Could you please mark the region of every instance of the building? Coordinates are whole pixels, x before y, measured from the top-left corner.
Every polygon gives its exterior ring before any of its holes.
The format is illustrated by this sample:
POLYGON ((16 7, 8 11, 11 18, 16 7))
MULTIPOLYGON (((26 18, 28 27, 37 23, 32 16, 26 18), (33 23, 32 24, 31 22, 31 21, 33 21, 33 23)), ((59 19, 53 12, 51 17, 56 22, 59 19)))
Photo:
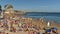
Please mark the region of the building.
POLYGON ((7 4, 4 6, 5 10, 4 15, 7 17, 12 17, 14 14, 13 6, 9 4, 7 4))

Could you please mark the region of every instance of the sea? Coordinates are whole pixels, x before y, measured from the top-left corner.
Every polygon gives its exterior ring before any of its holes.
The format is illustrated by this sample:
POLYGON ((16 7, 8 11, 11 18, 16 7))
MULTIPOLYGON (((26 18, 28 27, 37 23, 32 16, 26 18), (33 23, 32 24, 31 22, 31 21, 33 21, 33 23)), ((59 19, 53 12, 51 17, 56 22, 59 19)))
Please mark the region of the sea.
POLYGON ((54 21, 54 23, 60 23, 60 12, 26 12, 24 15, 24 17, 29 18, 37 19, 42 18, 46 20, 47 21, 54 21))

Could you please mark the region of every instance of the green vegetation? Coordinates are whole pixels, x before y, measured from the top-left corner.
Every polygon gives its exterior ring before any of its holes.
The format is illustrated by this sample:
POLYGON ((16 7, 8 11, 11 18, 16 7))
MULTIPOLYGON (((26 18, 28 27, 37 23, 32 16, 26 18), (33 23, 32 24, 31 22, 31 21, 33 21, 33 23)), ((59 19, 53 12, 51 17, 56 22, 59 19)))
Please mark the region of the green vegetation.
POLYGON ((2 7, 0 4, 0 11, 2 7))

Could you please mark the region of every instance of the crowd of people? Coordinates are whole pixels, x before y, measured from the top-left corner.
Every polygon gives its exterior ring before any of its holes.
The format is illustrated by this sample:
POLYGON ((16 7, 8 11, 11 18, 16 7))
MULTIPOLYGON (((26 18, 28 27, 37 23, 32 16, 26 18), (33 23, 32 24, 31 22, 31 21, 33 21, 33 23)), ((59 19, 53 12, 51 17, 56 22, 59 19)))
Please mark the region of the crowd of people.
MULTIPOLYGON (((5 31, 13 32, 24 31, 24 32, 28 31, 28 34, 40 34, 40 31, 42 26, 40 27, 36 26, 38 25, 31 24, 33 23, 26 21, 28 22, 24 22, 25 20, 26 19, 22 20, 22 18, 17 17, 18 19, 9 18, 5 18, 1 20, 0 21, 0 34, 8 34, 10 33, 5 33, 5 31)), ((43 31, 44 29, 44 33, 41 34, 58 34, 57 31, 57 29, 55 28, 45 29, 44 27, 43 31), (54 29, 55 29, 55 30, 54 31, 54 29)), ((15 16, 15 18, 16 18, 16 17, 15 16)))
MULTIPOLYGON (((1 20, 0 21, 0 30, 1 34, 3 30, 4 33, 7 29, 9 32, 15 32, 22 31, 26 32, 27 31, 32 31, 37 32, 35 31, 39 32, 39 30, 36 25, 35 26, 31 24, 33 23, 26 23, 21 21, 25 21, 24 20, 20 21, 22 20, 18 20, 21 18, 17 19, 9 18, 5 18, 1 20)), ((15 18, 16 18, 16 17, 15 16, 15 18)))

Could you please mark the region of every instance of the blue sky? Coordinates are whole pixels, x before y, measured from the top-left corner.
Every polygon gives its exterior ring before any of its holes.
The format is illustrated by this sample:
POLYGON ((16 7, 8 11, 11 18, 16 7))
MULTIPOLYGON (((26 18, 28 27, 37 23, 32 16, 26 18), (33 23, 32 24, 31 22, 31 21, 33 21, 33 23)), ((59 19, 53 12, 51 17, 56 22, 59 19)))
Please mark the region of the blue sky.
POLYGON ((21 10, 30 11, 37 12, 35 11, 40 12, 60 12, 60 0, 0 0, 0 3, 2 6, 4 10, 4 5, 9 4, 11 4, 14 8, 15 9, 21 10))

